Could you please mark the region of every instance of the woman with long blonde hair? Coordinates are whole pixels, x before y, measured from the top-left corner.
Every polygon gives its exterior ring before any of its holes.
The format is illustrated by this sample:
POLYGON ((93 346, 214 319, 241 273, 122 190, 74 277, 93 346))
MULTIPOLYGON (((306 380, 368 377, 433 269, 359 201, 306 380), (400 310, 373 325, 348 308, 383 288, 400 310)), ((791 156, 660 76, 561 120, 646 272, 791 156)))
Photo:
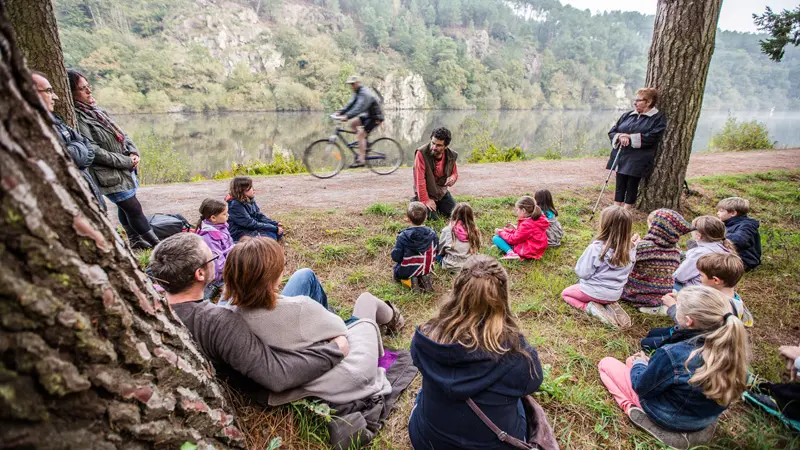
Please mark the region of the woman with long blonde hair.
POLYGON ((697 217, 691 222, 695 230, 691 233, 696 245, 687 250, 685 258, 673 274, 674 280, 674 289, 679 290, 685 286, 697 285, 701 284, 699 271, 696 266, 699 258, 708 254, 717 253, 738 255, 732 242, 727 239, 725 224, 718 217, 706 215, 697 217))
POLYGON ((527 344, 509 305, 508 275, 498 261, 486 255, 474 255, 469 257, 454 282, 452 294, 442 306, 437 316, 416 330, 411 345, 411 352, 414 363, 423 376, 422 386, 409 422, 409 433, 414 449, 487 449, 504 448, 495 435, 468 406, 467 400, 471 398, 495 425, 515 438, 524 440, 527 424, 521 400, 523 396, 537 390, 542 381, 542 371, 536 350, 527 344))
POLYGON ((671 339, 673 343, 659 347, 649 359, 643 352, 633 356, 624 363, 608 356, 599 362, 600 377, 616 401, 633 422, 667 444, 680 449, 704 443, 709 439, 719 415, 744 391, 747 376, 748 344, 744 325, 735 313, 728 298, 715 289, 704 286, 692 286, 680 290, 677 299, 677 316, 679 327, 671 339))

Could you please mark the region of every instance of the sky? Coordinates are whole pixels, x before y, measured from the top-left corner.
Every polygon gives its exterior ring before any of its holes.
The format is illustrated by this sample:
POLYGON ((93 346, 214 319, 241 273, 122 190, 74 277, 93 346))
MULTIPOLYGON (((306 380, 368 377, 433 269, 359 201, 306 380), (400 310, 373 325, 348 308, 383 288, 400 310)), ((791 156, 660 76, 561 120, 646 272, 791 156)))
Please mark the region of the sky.
MULTIPOLYGON (((724 0, 718 25, 720 29, 747 32, 759 32, 752 21, 752 13, 761 14, 767 5, 775 11, 785 9, 793 9, 800 4, 800 0, 724 0)), ((655 14, 656 10, 657 0, 560 0, 562 4, 568 4, 579 9, 588 9, 593 12, 614 10, 631 11, 636 11, 646 14, 655 14)))

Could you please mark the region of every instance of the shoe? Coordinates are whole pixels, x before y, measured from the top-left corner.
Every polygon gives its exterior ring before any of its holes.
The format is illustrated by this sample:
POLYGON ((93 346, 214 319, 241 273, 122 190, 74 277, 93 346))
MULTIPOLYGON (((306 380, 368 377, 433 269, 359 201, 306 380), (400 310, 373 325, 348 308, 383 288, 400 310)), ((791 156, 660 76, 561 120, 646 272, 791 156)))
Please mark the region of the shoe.
POLYGON ((155 246, 152 245, 141 236, 134 231, 131 227, 127 226, 123 226, 128 239, 129 244, 132 249, 140 250, 145 249, 151 249, 155 246))
POLYGON ((155 248, 160 242, 159 238, 157 236, 153 230, 151 229, 146 233, 140 236, 143 240, 144 240, 153 248, 155 248))
POLYGON ((415 276, 410 278, 412 292, 417 293, 418 293, 422 292, 422 288, 421 283, 419 277, 415 276))
POLYGON ((641 408, 633 406, 628 410, 628 416, 631 422, 661 442, 671 447, 683 450, 690 448, 690 443, 685 433, 667 430, 654 423, 641 408))
POLYGON ((631 319, 624 309, 620 306, 618 302, 615 302, 603 305, 602 305, 614 318, 614 320, 620 328, 625 329, 630 327, 632 323, 631 319))
POLYGON ((686 433, 686 436, 689 442, 689 447, 694 447, 706 444, 712 440, 716 427, 717 423, 715 422, 704 429, 696 432, 686 433))
POLYGON ((365 162, 360 159, 356 159, 349 167, 350 168, 360 168, 365 166, 365 162))
POLYGON ((605 324, 618 329, 618 325, 615 320, 613 315, 601 305, 594 302, 589 302, 585 310, 590 316, 596 317, 605 324))
POLYGON ((431 293, 434 292, 432 281, 430 277, 430 275, 426 274, 419 276, 419 278, 420 286, 423 292, 431 293))
POLYGON ((668 309, 665 305, 661 305, 656 307, 639 307, 638 310, 643 313, 652 315, 667 316, 668 314, 668 309))
POLYGON ((504 256, 499 259, 503 260, 519 260, 521 259, 519 255, 517 254, 512 250, 508 252, 504 255, 504 256))
POLYGON ((384 324, 386 334, 391 335, 396 335, 404 328, 405 324, 405 319, 401 313, 398 308, 388 301, 384 302, 392 309, 393 313, 392 319, 388 323, 384 324))

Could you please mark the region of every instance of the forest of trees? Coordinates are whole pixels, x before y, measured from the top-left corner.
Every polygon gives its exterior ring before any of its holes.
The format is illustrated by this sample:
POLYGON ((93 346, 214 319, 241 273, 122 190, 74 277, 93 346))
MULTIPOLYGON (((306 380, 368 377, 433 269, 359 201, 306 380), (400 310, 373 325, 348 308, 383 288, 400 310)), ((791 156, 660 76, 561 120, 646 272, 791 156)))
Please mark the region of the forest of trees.
MULTIPOLYGON (((595 15, 549 0, 184 0, 56 0, 56 5, 66 65, 85 71, 96 88, 95 95, 107 108, 120 112, 333 109, 349 96, 342 79, 356 72, 373 82, 392 73, 403 76, 413 72, 422 76, 428 93, 427 107, 499 109, 607 109, 619 106, 615 88, 623 83, 628 99, 644 82, 654 17, 632 12, 614 12, 595 15), (185 24, 227 23, 235 30, 245 8, 258 16, 246 38, 253 54, 230 66, 207 47, 208 36, 221 30, 185 24), (267 69, 252 62, 264 58, 267 46, 280 56, 282 64, 267 69), (293 24, 287 17, 288 8, 301 8, 307 16, 293 24)), ((761 54, 759 42, 765 35, 723 31, 718 32, 703 105, 711 109, 792 109, 800 106, 800 49, 788 48, 781 64, 761 54)))

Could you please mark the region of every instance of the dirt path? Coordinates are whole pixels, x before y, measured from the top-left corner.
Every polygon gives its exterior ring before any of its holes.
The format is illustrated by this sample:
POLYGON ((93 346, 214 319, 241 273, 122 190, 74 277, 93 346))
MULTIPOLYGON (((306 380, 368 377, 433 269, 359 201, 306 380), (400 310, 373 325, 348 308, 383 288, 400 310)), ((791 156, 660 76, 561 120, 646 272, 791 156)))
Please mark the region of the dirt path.
MULTIPOLYGON (((337 209, 359 211, 375 202, 397 202, 409 199, 413 195, 411 168, 401 168, 392 175, 379 176, 367 171, 345 171, 330 180, 319 180, 307 175, 255 177, 255 187, 260 208, 270 214, 307 209, 337 209)), ((518 195, 544 187, 554 191, 602 185, 608 172, 604 169, 607 158, 584 158, 586 159, 549 161, 541 160, 510 163, 476 164, 459 164, 459 181, 451 190, 455 195, 486 196, 518 195)), ((688 170, 689 177, 800 168, 800 149, 700 154, 692 156, 688 170)), ((202 200, 207 197, 223 199, 227 192, 229 180, 145 186, 139 189, 138 196, 147 215, 158 212, 183 214, 191 221, 198 217, 197 210, 202 200)), ((111 204, 109 216, 116 219, 116 211, 111 204)))

